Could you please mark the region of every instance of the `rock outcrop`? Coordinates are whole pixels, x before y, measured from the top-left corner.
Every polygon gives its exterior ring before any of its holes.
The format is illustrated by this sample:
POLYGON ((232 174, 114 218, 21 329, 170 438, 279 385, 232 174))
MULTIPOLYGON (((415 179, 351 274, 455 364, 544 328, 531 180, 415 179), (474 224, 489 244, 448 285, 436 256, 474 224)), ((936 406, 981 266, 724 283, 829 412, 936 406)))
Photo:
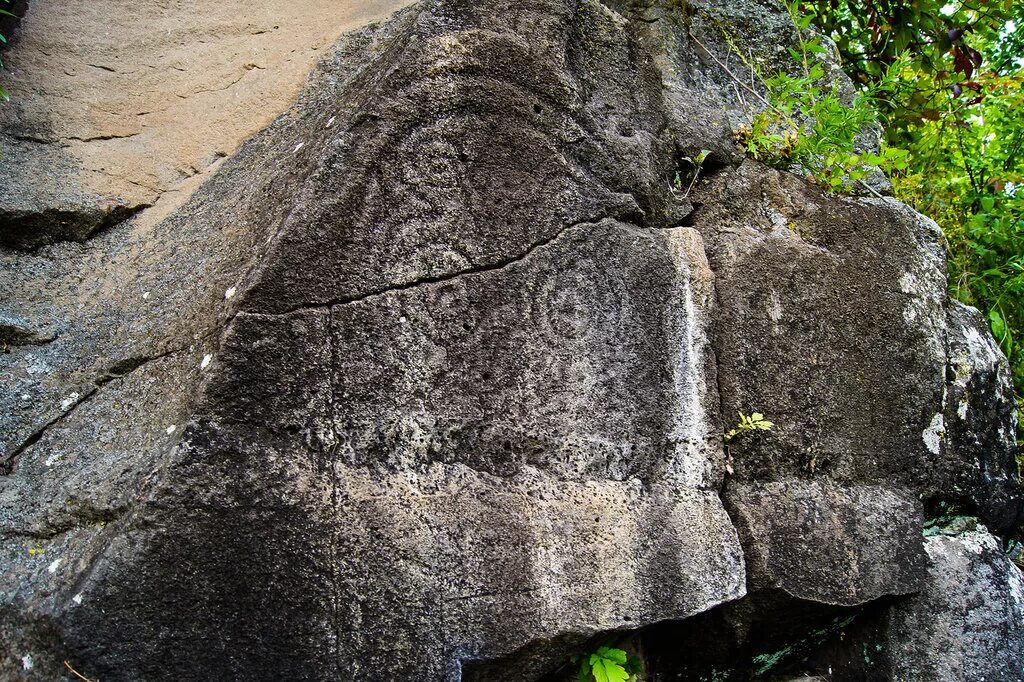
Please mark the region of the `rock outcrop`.
MULTIPOLYGON (((1021 579, 999 544, 1018 533, 1024 500, 1016 474, 1012 397, 1004 360, 974 312, 945 298, 944 256, 935 224, 891 198, 828 196, 803 179, 741 158, 731 128, 749 112, 724 65, 728 32, 770 62, 795 34, 787 12, 771 3, 602 3, 595 0, 424 0, 341 37, 314 69, 294 104, 234 151, 234 141, 264 125, 290 89, 284 77, 267 103, 226 132, 206 121, 179 150, 118 174, 131 185, 154 173, 161 198, 89 175, 104 161, 58 130, 53 140, 24 132, 39 114, 8 114, 0 218, 0 533, 0 678, 58 680, 72 673, 107 680, 537 680, 564 677, 569 656, 601 642, 621 643, 642 655, 651 679, 741 679, 767 674, 902 675, 912 679, 1021 679, 1021 579), (924 538, 924 518, 952 508, 980 517, 992 531, 924 538), (867 641, 902 652, 866 672, 848 660, 867 641), (741 412, 766 414, 776 427, 723 440, 741 412), (195 172, 178 186, 162 172, 186 161, 195 172), (214 166, 196 162, 199 149, 223 150, 214 166), (697 178, 688 161, 708 152, 697 178)), ((41 49, 31 5, 10 63, 41 49)), ((313 42, 333 37, 357 12, 335 8, 313 42)), ((128 95, 103 124, 127 126, 128 95)), ((165 149, 179 123, 149 134, 165 149)), ((360 10, 365 16, 398 8, 382 1, 360 10)), ((70 111, 61 126, 86 125, 70 111)))

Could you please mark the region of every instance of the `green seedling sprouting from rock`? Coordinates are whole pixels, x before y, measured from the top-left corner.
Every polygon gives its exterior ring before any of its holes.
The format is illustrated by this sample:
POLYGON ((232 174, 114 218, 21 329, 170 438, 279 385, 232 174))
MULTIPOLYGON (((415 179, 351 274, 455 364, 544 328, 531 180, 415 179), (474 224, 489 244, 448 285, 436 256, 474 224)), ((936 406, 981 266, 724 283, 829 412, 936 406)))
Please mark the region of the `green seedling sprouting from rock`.
MULTIPOLYGON (((694 157, 684 157, 680 160, 692 166, 692 175, 684 193, 682 197, 684 199, 688 198, 701 172, 703 164, 710 152, 709 150, 702 150, 694 157)), ((685 182, 681 171, 677 170, 672 184, 675 191, 682 191, 685 182)))
POLYGON ((580 665, 579 673, 577 677, 577 682, 633 682, 642 668, 639 659, 634 656, 629 656, 624 650, 600 645, 592 654, 571 657, 572 662, 580 665))
POLYGON ((724 438, 727 442, 740 434, 747 431, 758 431, 756 430, 770 431, 774 427, 774 423, 765 419, 763 414, 755 412, 748 416, 739 411, 739 416, 740 420, 737 426, 725 434, 724 438))

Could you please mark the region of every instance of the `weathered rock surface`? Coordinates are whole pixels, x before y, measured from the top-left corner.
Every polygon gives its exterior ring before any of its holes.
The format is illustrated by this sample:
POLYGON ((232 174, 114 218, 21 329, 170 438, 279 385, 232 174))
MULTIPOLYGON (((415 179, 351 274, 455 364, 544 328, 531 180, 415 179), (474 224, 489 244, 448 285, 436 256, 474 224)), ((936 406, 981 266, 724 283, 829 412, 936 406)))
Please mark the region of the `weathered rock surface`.
POLYGON ((953 302, 948 309, 948 362, 944 412, 938 442, 944 460, 936 470, 936 488, 944 491, 948 501, 956 503, 962 510, 981 514, 995 531, 1003 533, 1021 529, 1022 505, 1016 458, 1016 414, 1009 368, 982 315, 975 309, 953 302))
MULTIPOLYGON (((173 35, 122 53, 109 77, 116 113, 98 120, 64 108, 52 138, 27 131, 64 85, 48 85, 8 116, 2 134, 27 175, 0 200, 0 387, 0 679, 50 680, 76 671, 102 680, 335 679, 535 680, 564 673, 569 655, 597 642, 626 641, 647 659, 652 679, 740 679, 812 658, 829 634, 849 617, 906 608, 955 614, 961 602, 933 600, 937 540, 922 538, 924 512, 959 504, 1003 534, 1018 533, 1021 507, 1005 361, 972 312, 946 301, 943 253, 934 224, 892 199, 827 196, 802 179, 741 160, 730 129, 745 113, 721 64, 723 23, 771 60, 794 31, 782 7, 725 2, 643 7, 592 0, 425 0, 340 39, 320 61, 293 106, 233 152, 235 142, 266 123, 310 61, 309 52, 282 70, 267 98, 251 50, 262 42, 260 25, 230 3, 211 10, 209 49, 232 54, 186 83, 197 93, 165 101, 164 125, 133 129, 147 50, 176 61, 173 35), (762 411, 777 426, 722 442, 738 415, 762 411), (95 142, 145 146, 152 159, 134 166, 127 151, 93 155, 95 142), (680 186, 688 156, 711 151, 691 192, 680 186), (200 90, 227 73, 246 94, 234 100, 200 90), (134 188, 82 180, 107 163, 134 188), (203 114, 187 144, 167 150, 191 112, 203 114), (170 170, 183 163, 200 172, 176 185, 170 170), (198 158, 213 148, 227 157, 208 169, 198 158), (215 122, 244 110, 238 123, 222 130, 215 122), (113 138, 88 142, 90 124, 113 138), (166 194, 190 195, 172 211, 166 194)), ((280 64, 294 45, 322 45, 355 19, 398 6, 302 4, 283 26, 317 26, 259 54, 280 64)), ((41 30, 55 10, 31 6, 10 63, 46 53, 41 30)), ((965 577, 998 565, 998 540, 985 536, 985 561, 956 564, 965 577)), ((964 632, 996 628, 1018 611, 988 608, 964 632)), ((996 640, 979 636, 960 658, 984 656, 996 640)), ((1002 641, 1015 652, 1023 635, 1008 625, 1002 641)), ((173 92, 177 74, 150 79, 173 92)), ((911 646, 912 664, 933 665, 911 646)), ((978 588, 990 602, 999 585, 978 588)))
POLYGON ((928 579, 921 595, 892 609, 889 628, 884 634, 883 650, 888 652, 891 679, 947 680, 1011 680, 1024 678, 1024 580, 1018 568, 1007 560, 997 539, 981 530, 953 537, 940 535, 928 538, 925 545, 929 558, 928 579))
POLYGON ((1024 645, 1021 633, 1024 628, 1024 575, 1005 555, 998 539, 981 526, 957 531, 943 531, 926 538, 925 547, 928 557, 927 578, 919 595, 897 602, 888 608, 871 610, 841 630, 841 635, 823 647, 828 656, 817 655, 819 673, 829 669, 834 680, 907 680, 965 682, 969 680, 1008 681, 1024 678, 1024 645))
POLYGON ((925 556, 918 536, 923 520, 913 497, 894 489, 878 486, 839 487, 833 483, 788 481, 740 485, 730 489, 726 499, 740 534, 748 564, 748 584, 751 590, 777 590, 799 600, 839 606, 854 606, 887 596, 914 593, 919 587, 925 563, 925 556))

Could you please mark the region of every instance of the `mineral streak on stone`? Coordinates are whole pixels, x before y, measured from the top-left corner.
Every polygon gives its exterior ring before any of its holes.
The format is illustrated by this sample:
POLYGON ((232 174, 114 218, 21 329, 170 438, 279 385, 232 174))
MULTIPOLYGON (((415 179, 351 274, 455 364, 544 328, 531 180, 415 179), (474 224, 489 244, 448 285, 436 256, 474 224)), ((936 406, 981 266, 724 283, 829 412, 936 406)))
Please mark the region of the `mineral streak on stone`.
MULTIPOLYGON (((729 127, 745 114, 716 55, 726 56, 723 21, 770 63, 796 34, 782 5, 742 3, 602 3, 595 0, 423 0, 342 37, 325 53, 288 109, 285 83, 300 67, 269 47, 266 63, 218 64, 225 92, 282 77, 266 107, 226 133, 204 122, 175 157, 168 146, 181 116, 162 116, 137 131, 128 99, 111 97, 101 136, 71 130, 88 122, 71 110, 50 135, 34 99, 1 126, 0 143, 23 153, 35 192, 0 195, 0 674, 2 680, 61 680, 69 669, 103 680, 538 680, 564 677, 570 655, 609 641, 642 653, 652 680, 717 674, 750 677, 763 653, 794 674, 793 641, 815 643, 822 671, 851 653, 809 630, 866 612, 880 618, 957 617, 960 600, 932 598, 943 546, 921 534, 925 514, 959 504, 1005 538, 1019 532, 1022 498, 1014 471, 1012 404, 1005 361, 973 311, 946 301, 944 258, 934 224, 892 199, 827 196, 802 179, 739 157, 729 127), (739 415, 758 411, 776 428, 722 441, 739 415), (699 150, 709 150, 703 175, 686 197, 674 179, 699 150), (143 142, 170 155, 135 164, 122 153, 143 142), (109 161, 127 184, 96 185, 93 171, 109 161), (187 181, 166 175, 171 157, 192 167, 187 181), (200 164, 200 150, 227 157, 200 164)), ((906 648, 922 679, 965 679, 994 646, 1020 649, 1021 629, 1007 626, 999 637, 966 636, 953 667, 935 667, 920 644, 906 648)), ((987 605, 1020 579, 986 533, 982 560, 957 563, 964 580, 994 572, 975 592, 987 605)), ((331 10, 305 1, 281 28, 285 45, 312 22, 326 45, 356 14, 348 2, 331 10)), ((52 15, 33 4, 9 60, 32 65, 52 15)), ((218 8, 205 31, 249 47, 267 26, 218 8)), ((1019 611, 986 607, 969 628, 996 631, 1019 611)), ((94 62, 100 77, 147 66, 128 50, 122 63, 94 62)), ((992 678, 1014 679, 1015 653, 985 665, 992 678)), ((189 90, 206 113, 224 96, 190 81, 189 90)), ((381 1, 362 16, 399 9, 381 1)))

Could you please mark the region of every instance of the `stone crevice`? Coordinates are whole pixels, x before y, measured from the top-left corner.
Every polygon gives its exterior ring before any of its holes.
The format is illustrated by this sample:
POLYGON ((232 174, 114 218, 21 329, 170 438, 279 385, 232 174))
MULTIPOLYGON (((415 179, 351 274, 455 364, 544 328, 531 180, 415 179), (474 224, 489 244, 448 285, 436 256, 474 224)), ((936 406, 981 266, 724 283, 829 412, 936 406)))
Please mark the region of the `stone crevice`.
POLYGON ((71 518, 64 522, 55 524, 38 530, 11 528, 6 529, 0 534, 0 538, 7 539, 19 538, 43 542, 52 541, 65 534, 93 526, 103 526, 116 522, 123 516, 127 509, 123 507, 110 508, 112 509, 77 510, 71 513, 71 518))
POLYGON ((264 313, 254 310, 241 310, 237 312, 278 315, 286 315, 305 310, 315 310, 357 303, 396 292, 405 291, 428 285, 449 282, 473 275, 497 271, 527 260, 536 250, 541 250, 559 239, 564 233, 577 228, 598 223, 613 218, 609 216, 600 216, 563 226, 554 235, 532 244, 519 254, 493 263, 480 265, 440 275, 425 277, 352 296, 335 298, 321 303, 303 303, 277 313, 264 313))
POLYGON ((133 357, 112 364, 105 373, 95 379, 92 386, 79 395, 71 405, 31 434, 0 463, 0 476, 11 475, 14 471, 18 458, 26 451, 40 441, 49 430, 66 419, 83 405, 93 399, 105 385, 117 379, 123 379, 149 363, 187 350, 204 337, 201 337, 188 345, 171 349, 151 356, 133 357))

